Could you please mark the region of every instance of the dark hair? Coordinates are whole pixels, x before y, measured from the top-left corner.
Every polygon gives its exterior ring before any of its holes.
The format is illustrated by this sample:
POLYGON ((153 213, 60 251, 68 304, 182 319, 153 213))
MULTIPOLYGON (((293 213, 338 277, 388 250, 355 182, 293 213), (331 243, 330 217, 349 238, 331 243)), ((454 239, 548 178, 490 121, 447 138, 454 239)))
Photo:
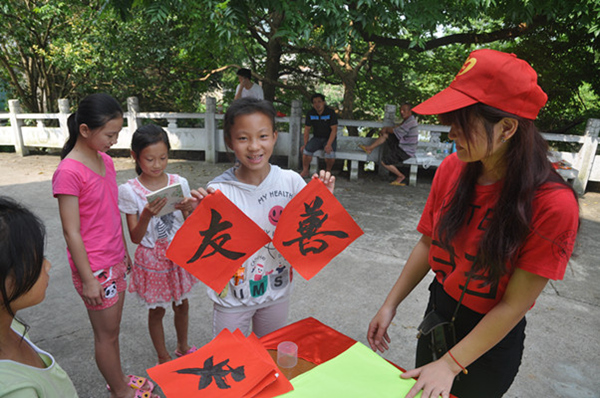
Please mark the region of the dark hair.
POLYGON ((86 97, 79 103, 77 111, 69 116, 67 124, 68 124, 69 136, 61 152, 61 159, 64 159, 74 147, 79 136, 80 124, 86 124, 92 130, 104 126, 107 122, 123 115, 123 110, 117 101, 110 95, 103 93, 96 93, 86 97))
POLYGON ((238 69, 238 70, 236 74, 239 76, 245 77, 246 78, 251 79, 252 75, 251 76, 251 71, 250 69, 242 68, 238 69))
POLYGON ((250 97, 234 100, 227 110, 224 117, 224 123, 223 128, 225 140, 227 141, 231 139, 231 129, 235 122, 236 117, 243 115, 247 115, 257 113, 262 113, 270 119, 272 126, 272 130, 275 131, 275 120, 276 112, 271 102, 250 97))
POLYGON ((147 124, 137 129, 132 136, 131 149, 136 154, 136 166, 135 168, 138 175, 142 173, 141 167, 139 165, 138 160, 143 149, 158 142, 163 142, 167 145, 167 150, 170 150, 170 144, 168 136, 164 129, 154 124, 147 124))
POLYGON ((311 96, 311 104, 315 98, 321 98, 324 102, 325 100, 325 96, 323 94, 319 93, 316 93, 311 96))
POLYGON ((410 107, 408 108, 412 110, 413 107, 411 103, 409 102, 405 102, 401 104, 401 107, 405 106, 410 107))
MULTIPOLYGON (((570 189, 577 200, 576 193, 553 168, 547 157, 548 145, 535 126, 533 120, 523 118, 480 103, 438 116, 444 125, 457 125, 462 131, 469 147, 473 139, 473 131, 471 127, 476 120, 482 120, 487 134, 488 152, 492 149, 493 126, 504 118, 512 118, 518 121, 517 132, 506 142, 508 146, 503 160, 506 171, 500 195, 493 209, 494 214, 480 241, 472 272, 487 275, 487 283, 497 284, 502 276, 509 272, 508 265, 518 254, 520 248, 531 231, 532 205, 536 193, 543 183, 554 182, 549 189, 570 189)), ((470 162, 464 168, 456 185, 456 190, 446 205, 437 230, 442 247, 448 250, 451 242, 465 222, 478 178, 482 171, 482 162, 470 162)))
POLYGON ((41 273, 44 257, 45 228, 41 220, 30 211, 10 198, 6 197, 0 197, 0 293, 3 305, 11 316, 15 316, 10 304, 33 288, 41 273), (9 276, 13 283, 6 283, 9 276))

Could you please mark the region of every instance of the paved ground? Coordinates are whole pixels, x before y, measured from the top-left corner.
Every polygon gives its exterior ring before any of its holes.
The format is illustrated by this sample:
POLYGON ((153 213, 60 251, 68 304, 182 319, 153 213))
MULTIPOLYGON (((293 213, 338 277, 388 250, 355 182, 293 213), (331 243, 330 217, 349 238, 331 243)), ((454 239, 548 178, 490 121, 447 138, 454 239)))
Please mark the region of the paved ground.
MULTIPOLYGON (((349 182, 346 173, 339 176, 335 194, 366 232, 308 283, 298 276, 291 306, 290 322, 311 316, 357 340, 365 343, 367 325, 387 294, 418 237, 415 228, 430 188, 430 175, 425 174, 418 187, 391 187, 371 173, 354 182, 349 182)), ((600 277, 598 239, 600 235, 600 193, 588 192, 581 201, 582 223, 577 248, 564 280, 550 283, 528 316, 526 347, 521 371, 506 397, 600 397, 600 335, 600 290, 597 282, 600 277)), ((22 158, 14 154, 0 153, 0 194, 15 197, 34 210, 45 221, 48 231, 47 256, 53 265, 46 301, 18 314, 32 326, 31 337, 43 348, 52 352, 71 377, 81 397, 106 397, 104 383, 93 359, 92 332, 84 307, 72 285, 58 214, 57 201, 51 196, 51 176, 59 160, 56 156, 31 156, 22 158)), ((126 300, 121 336, 122 367, 129 373, 142 374, 156 362, 146 325, 146 310, 130 297, 126 300)), ((391 330, 392 347, 385 357, 409 369, 413 365, 416 328, 422 316, 427 298, 426 283, 422 283, 401 306, 391 330)), ((190 303, 190 342, 200 346, 209 342, 211 337, 211 306, 203 287, 198 287, 190 303)), ((227 168, 228 164, 209 165, 203 162, 172 159, 169 169, 188 178, 192 186, 204 185, 209 179, 227 168)), ((134 176, 132 161, 126 158, 115 158, 119 184, 134 176)), ((170 313, 166 321, 167 343, 170 350, 175 350, 175 337, 170 313)))

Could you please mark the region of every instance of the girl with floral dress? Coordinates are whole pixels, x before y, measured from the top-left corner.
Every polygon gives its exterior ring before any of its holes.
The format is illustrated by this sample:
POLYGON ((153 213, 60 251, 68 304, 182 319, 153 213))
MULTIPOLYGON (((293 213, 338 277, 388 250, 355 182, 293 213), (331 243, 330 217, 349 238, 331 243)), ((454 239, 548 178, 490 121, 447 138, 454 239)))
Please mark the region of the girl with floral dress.
POLYGON ((129 288, 129 292, 135 293, 144 300, 149 310, 148 322, 149 332, 158 357, 158 363, 163 363, 172 359, 166 347, 163 320, 167 307, 173 307, 177 340, 176 357, 196 351, 196 347, 188 345, 188 295, 198 280, 166 257, 166 251, 175 234, 191 211, 194 200, 190 197, 190 189, 186 179, 175 174, 165 174, 170 146, 166 132, 158 126, 150 124, 140 128, 132 135, 131 154, 135 161, 138 177, 119 186, 119 208, 126 216, 129 231, 132 242, 139 245, 136 249, 129 288), (145 197, 152 192, 177 183, 181 184, 184 199, 175 206, 176 211, 158 216, 167 202, 167 198, 158 198, 149 203, 145 197))

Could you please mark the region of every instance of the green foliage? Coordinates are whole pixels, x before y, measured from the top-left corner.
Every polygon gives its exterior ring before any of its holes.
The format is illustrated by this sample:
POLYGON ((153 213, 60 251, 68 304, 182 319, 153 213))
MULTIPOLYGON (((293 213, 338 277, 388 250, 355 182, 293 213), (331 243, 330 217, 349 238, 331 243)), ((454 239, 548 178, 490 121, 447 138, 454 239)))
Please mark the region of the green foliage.
POLYGON ((538 126, 545 131, 571 133, 584 133, 586 118, 600 116, 600 104, 597 99, 600 94, 600 74, 592 72, 600 70, 599 44, 591 27, 576 20, 560 20, 506 45, 505 50, 513 52, 530 63, 539 75, 539 84, 549 96, 548 102, 538 117, 538 126))
POLYGON ((85 7, 79 2, 71 0, 61 1, 21 1, 7 2, 0 6, 0 24, 3 28, 0 32, 0 78, 9 84, 6 91, 11 98, 19 98, 26 109, 33 111, 51 111, 57 109, 56 100, 69 95, 78 82, 85 79, 90 67, 88 60, 90 47, 86 40, 98 16, 98 2, 92 2, 85 7))
POLYGON ((9 84, 7 90, 9 98, 19 98, 24 108, 33 112, 56 111, 58 98, 70 98, 73 105, 90 92, 107 91, 123 102, 127 96, 137 95, 144 110, 196 111, 205 92, 217 89, 219 81, 214 79, 200 80, 206 72, 220 66, 220 60, 228 56, 229 52, 213 45, 212 33, 204 28, 206 24, 191 25, 201 21, 164 13, 161 7, 144 10, 128 10, 126 20, 119 17, 118 10, 102 7, 107 1, 86 4, 74 1, 12 2, 1 7, 0 23, 11 28, 2 32, 2 54, 6 57, 0 65, 0 78, 9 84), (196 40, 201 36, 206 40, 196 40))
MULTIPOLYGON (((73 102, 94 91, 107 91, 123 102, 127 96, 138 95, 143 110, 192 111, 203 110, 203 95, 224 95, 218 101, 226 106, 233 98, 237 80, 233 71, 241 66, 251 68, 260 79, 266 92, 271 89, 276 107, 286 114, 293 99, 302 98, 306 110, 310 105, 309 96, 316 91, 326 92, 330 104, 337 104, 356 118, 382 118, 384 104, 419 103, 449 84, 471 50, 484 47, 514 52, 531 63, 540 75, 540 83, 551 98, 539 118, 543 130, 562 131, 571 128, 582 129, 584 119, 599 114, 600 74, 590 72, 599 70, 600 0, 341 0, 294 0, 86 0, 14 0, 0 4, 0 78, 10 98, 19 98, 29 111, 55 110, 57 98, 68 97, 73 102)), ((435 118, 421 118, 426 122, 435 122, 435 118)))

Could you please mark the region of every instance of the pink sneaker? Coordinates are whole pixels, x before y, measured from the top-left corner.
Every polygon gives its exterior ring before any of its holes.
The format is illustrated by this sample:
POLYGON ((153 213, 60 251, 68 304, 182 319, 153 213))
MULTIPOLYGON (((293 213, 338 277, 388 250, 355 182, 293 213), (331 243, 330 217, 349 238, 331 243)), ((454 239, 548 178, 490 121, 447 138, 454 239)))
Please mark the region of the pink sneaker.
POLYGON ((177 357, 181 357, 185 355, 190 354, 198 350, 196 346, 193 346, 187 350, 188 351, 184 353, 180 352, 177 348, 174 352, 174 353, 177 357))

